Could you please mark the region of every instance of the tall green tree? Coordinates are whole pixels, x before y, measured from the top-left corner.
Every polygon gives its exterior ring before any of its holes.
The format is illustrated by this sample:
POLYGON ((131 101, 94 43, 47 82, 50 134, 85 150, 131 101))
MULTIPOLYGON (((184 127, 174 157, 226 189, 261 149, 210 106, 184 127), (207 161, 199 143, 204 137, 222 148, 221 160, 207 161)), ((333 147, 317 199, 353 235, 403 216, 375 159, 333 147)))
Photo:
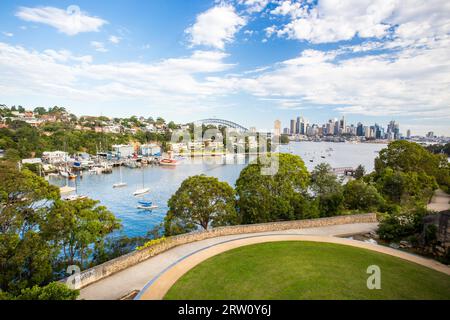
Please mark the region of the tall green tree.
POLYGON ((210 226, 214 227, 228 225, 237 223, 237 215, 235 209, 235 194, 233 189, 227 182, 221 182, 216 178, 203 175, 199 175, 190 177, 183 182, 178 190, 168 201, 169 210, 165 218, 164 226, 166 235, 171 235, 188 232, 200 228, 204 230, 208 229, 210 226))
POLYGON ((353 210, 366 211, 376 211, 383 205, 384 201, 383 197, 379 193, 377 189, 373 186, 369 185, 361 180, 352 180, 347 183, 344 188, 344 203, 347 209, 353 210))
POLYGON ((99 201, 88 199, 82 199, 69 202, 59 200, 55 202, 54 206, 47 216, 45 228, 42 229, 43 234, 55 239, 55 243, 62 249, 66 266, 71 265, 78 265, 82 268, 89 267, 90 257, 95 250, 102 250, 108 235, 121 227, 120 221, 109 211, 103 206, 99 206, 99 201))
POLYGON ((319 209, 320 216, 325 217, 339 215, 343 207, 343 189, 342 182, 332 170, 331 165, 324 163, 317 165, 311 174, 311 189, 315 194, 319 209))
POLYGON ((58 253, 58 248, 46 239, 40 231, 46 227, 46 217, 50 210, 52 202, 59 198, 59 192, 58 188, 51 186, 44 180, 26 169, 19 171, 15 165, 5 161, 0 161, 0 280, 0 290, 16 294, 22 289, 51 280, 52 276, 52 264, 58 253))
POLYGON ((375 161, 375 168, 377 173, 380 174, 387 168, 391 168, 395 171, 422 173, 435 178, 437 183, 443 187, 447 191, 449 191, 450 185, 450 166, 447 156, 442 154, 434 154, 423 147, 416 143, 401 140, 390 143, 388 147, 380 152, 379 156, 375 161))
POLYGON ((266 166, 258 161, 250 164, 242 170, 236 184, 236 189, 238 196, 238 206, 239 214, 243 223, 258 223, 274 221, 300 219, 308 217, 314 217, 317 213, 311 205, 307 192, 310 177, 303 161, 299 156, 288 154, 279 154, 274 156, 278 162, 278 171, 273 175, 267 175, 263 174, 263 168, 266 166))

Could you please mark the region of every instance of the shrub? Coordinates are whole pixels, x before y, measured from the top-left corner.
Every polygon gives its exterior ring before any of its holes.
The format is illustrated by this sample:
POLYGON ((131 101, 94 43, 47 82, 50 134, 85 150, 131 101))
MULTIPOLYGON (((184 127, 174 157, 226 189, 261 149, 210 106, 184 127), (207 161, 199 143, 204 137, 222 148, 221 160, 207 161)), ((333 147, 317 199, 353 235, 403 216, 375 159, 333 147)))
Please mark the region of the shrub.
POLYGON ((43 287, 35 286, 31 288, 27 288, 22 290, 20 295, 19 295, 13 299, 17 300, 76 300, 79 294, 79 290, 73 290, 67 287, 64 283, 57 282, 53 282, 43 287))

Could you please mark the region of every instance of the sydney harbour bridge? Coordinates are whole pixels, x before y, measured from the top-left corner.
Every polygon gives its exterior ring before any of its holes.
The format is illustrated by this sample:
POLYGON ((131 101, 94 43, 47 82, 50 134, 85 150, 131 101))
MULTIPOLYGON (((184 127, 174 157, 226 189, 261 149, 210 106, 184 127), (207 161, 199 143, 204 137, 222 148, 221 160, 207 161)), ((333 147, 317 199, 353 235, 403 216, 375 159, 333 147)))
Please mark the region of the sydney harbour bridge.
POLYGON ((203 125, 213 124, 214 125, 221 125, 230 128, 235 129, 242 132, 247 132, 250 130, 243 126, 231 121, 222 119, 210 118, 211 119, 206 119, 195 121, 194 124, 203 125))

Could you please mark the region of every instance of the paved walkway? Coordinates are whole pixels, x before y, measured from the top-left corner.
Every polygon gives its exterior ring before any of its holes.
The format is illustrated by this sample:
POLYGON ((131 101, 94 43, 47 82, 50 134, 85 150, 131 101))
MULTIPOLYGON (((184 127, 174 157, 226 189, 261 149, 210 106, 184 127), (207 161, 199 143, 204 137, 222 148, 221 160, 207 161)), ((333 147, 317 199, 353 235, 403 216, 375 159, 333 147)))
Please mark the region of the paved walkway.
POLYGON ((80 295, 80 299, 93 300, 117 300, 135 290, 141 290, 153 279, 179 260, 200 250, 226 241, 242 239, 251 236, 265 236, 285 234, 286 235, 310 235, 330 237, 363 233, 376 230, 378 224, 374 223, 362 223, 360 224, 353 224, 330 226, 325 227, 294 230, 289 230, 278 232, 269 232, 237 235, 225 236, 195 242, 179 246, 171 249, 136 265, 119 272, 81 289, 80 295))
POLYGON ((450 210, 450 195, 439 189, 440 190, 437 190, 432 198, 431 202, 428 205, 428 209, 431 210, 439 212, 441 211, 450 210))
POLYGON ((305 241, 322 242, 340 244, 366 249, 386 254, 404 259, 444 273, 450 276, 450 268, 433 260, 414 255, 387 247, 348 239, 328 236, 287 234, 275 234, 273 235, 262 235, 256 236, 248 235, 244 238, 224 242, 205 248, 185 257, 168 268, 149 282, 142 291, 137 298, 143 300, 162 300, 168 291, 183 275, 196 266, 209 258, 232 249, 240 247, 259 243, 283 241, 305 241))

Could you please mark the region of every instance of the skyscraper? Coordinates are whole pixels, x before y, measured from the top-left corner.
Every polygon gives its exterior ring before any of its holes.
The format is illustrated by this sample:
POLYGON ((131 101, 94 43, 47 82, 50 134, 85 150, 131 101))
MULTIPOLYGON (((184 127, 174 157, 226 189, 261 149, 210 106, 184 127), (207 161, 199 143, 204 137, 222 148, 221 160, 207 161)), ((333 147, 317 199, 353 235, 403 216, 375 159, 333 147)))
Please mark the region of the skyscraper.
POLYGON ((361 137, 365 136, 364 127, 362 123, 360 121, 357 125, 357 128, 356 135, 361 137))
POLYGON ((290 134, 293 135, 296 133, 296 120, 294 119, 293 118, 290 122, 290 134))
POLYGON ((276 120, 274 123, 274 135, 276 136, 280 136, 281 134, 281 122, 280 120, 276 120))

